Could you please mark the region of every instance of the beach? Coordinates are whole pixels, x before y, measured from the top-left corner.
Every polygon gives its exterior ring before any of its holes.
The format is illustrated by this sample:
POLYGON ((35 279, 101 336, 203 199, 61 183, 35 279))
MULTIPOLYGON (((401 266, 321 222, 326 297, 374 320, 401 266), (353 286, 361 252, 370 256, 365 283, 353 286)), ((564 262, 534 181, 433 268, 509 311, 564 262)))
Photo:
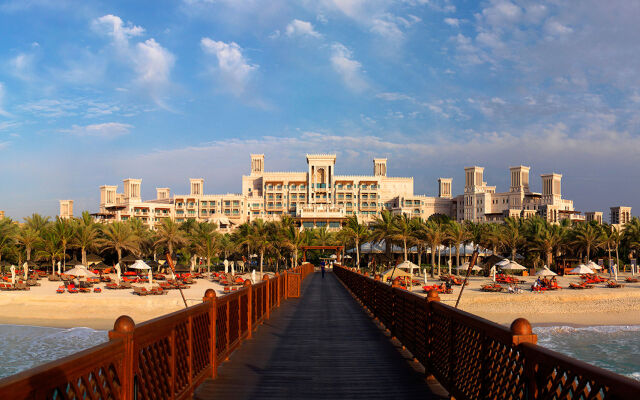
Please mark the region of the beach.
MULTIPOLYGON (((0 306, 3 311, 0 316, 0 324, 7 324, 41 326, 65 328, 84 327, 101 330, 108 330, 113 328, 114 321, 121 315, 129 315, 137 324, 184 308, 184 303, 178 290, 170 290, 164 295, 152 295, 142 296, 134 295, 132 289, 121 289, 115 290, 105 289, 103 284, 98 284, 102 289, 102 293, 67 293, 59 294, 55 291, 61 283, 40 279, 41 286, 32 287, 27 291, 0 291, 0 306)), ((224 296, 222 285, 203 279, 196 279, 190 287, 182 290, 189 306, 201 302, 206 290, 212 287, 218 296, 224 296)), ((144 284, 133 284, 145 288, 144 284)))
MULTIPOLYGON (((523 292, 516 294, 501 292, 497 293, 481 292, 481 285, 493 283, 489 277, 469 277, 470 284, 465 289, 458 308, 500 324, 509 324, 515 319, 521 317, 528 319, 535 326, 567 325, 573 326, 618 325, 640 325, 640 283, 627 283, 623 281, 627 275, 620 274, 619 281, 624 287, 615 289, 605 287, 602 283, 594 285, 593 289, 574 290, 568 289, 569 283, 582 283, 580 276, 571 276, 557 277, 558 285, 564 289, 541 292, 531 292, 530 288, 537 277, 516 277, 527 282, 519 285, 523 292)), ((462 286, 454 286, 453 294, 440 294, 441 302, 454 306, 462 286)), ((413 287, 415 292, 426 296, 421 287, 413 287)), ((428 278, 428 285, 442 282, 428 278)))
MULTIPOLYGON (((535 326, 554 325, 585 326, 604 325, 640 325, 640 283, 624 283, 624 274, 618 279, 625 286, 618 289, 605 288, 603 284, 597 284, 593 289, 577 290, 570 289, 533 293, 529 289, 536 277, 517 277, 528 282, 520 285, 523 291, 518 294, 481 292, 479 287, 492 282, 488 277, 469 277, 470 284, 465 288, 460 304, 460 309, 501 324, 509 324, 518 317, 525 317, 535 326)), ((0 320, 0 324, 12 324, 66 328, 81 327, 103 330, 111 329, 115 320, 121 315, 129 315, 138 323, 185 308, 179 290, 170 290, 165 296, 135 296, 132 289, 118 290, 104 289, 104 284, 99 284, 103 289, 101 293, 56 294, 56 290, 60 283, 41 279, 41 286, 31 287, 30 291, 0 291, 0 306, 3 310, 0 320)), ((189 306, 201 302, 206 290, 212 287, 218 296, 223 296, 222 286, 204 279, 197 279, 188 289, 182 290, 189 306)), ((461 286, 454 286, 453 294, 440 294, 441 302, 454 306, 461 286)), ((557 277, 560 287, 568 287, 569 283, 581 283, 579 276, 557 277)), ((426 295, 420 286, 413 287, 415 294, 426 295)), ((428 278, 428 285, 442 282, 428 278)))

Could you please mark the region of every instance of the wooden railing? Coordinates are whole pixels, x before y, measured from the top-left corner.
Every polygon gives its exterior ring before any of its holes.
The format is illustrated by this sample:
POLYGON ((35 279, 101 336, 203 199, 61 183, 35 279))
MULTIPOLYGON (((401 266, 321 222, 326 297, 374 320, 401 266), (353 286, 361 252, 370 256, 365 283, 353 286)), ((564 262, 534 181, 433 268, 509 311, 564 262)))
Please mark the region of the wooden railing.
POLYGON ((563 355, 536 345, 537 338, 527 320, 520 318, 515 320, 509 328, 441 303, 437 292, 433 291, 424 297, 387 284, 353 270, 339 266, 334 266, 334 272, 359 302, 371 312, 413 355, 424 367, 428 375, 432 376, 457 399, 625 399, 640 398, 640 382, 631 379, 563 355))
POLYGON ((137 325, 129 316, 119 316, 110 332, 108 342, 69 356, 0 380, 0 399, 113 399, 117 400, 148 399, 188 399, 204 379, 216 376, 217 369, 244 340, 251 337, 253 331, 269 317, 271 310, 279 306, 282 300, 300 295, 301 284, 305 277, 315 271, 312 264, 305 264, 276 274, 271 280, 266 277, 262 282, 255 284, 248 283, 239 291, 217 298, 214 289, 207 289, 202 303, 137 325))

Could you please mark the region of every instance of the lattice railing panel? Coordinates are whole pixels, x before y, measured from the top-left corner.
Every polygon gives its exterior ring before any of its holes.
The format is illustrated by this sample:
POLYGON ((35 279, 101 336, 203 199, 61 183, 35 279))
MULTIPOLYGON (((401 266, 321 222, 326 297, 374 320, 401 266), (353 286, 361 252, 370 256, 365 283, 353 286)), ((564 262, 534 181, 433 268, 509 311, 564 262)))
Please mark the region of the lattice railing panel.
POLYGON ((236 297, 229 301, 229 343, 232 345, 239 337, 239 301, 238 297, 236 297))
POLYGON ((247 293, 240 294, 240 316, 241 314, 240 324, 241 334, 245 334, 248 330, 248 325, 249 297, 247 293))
POLYGON ((211 344, 210 317, 210 313, 203 313, 192 317, 192 346, 191 350, 192 358, 192 367, 193 375, 196 376, 211 365, 210 360, 211 344))
POLYGON ((223 303, 217 306, 216 331, 216 350, 218 355, 224 354, 229 344, 227 338, 227 331, 228 321, 227 317, 228 301, 223 303))
POLYGON ((172 372, 171 368, 173 361, 173 356, 170 337, 166 336, 139 349, 138 354, 138 362, 137 387, 139 397, 143 399, 167 399, 171 398, 171 392, 172 372))
POLYGON ((540 393, 539 398, 544 399, 560 399, 565 400, 576 399, 580 400, 609 398, 609 388, 593 379, 589 379, 572 370, 560 367, 556 367, 551 370, 537 375, 540 393))
POLYGON ((492 338, 488 337, 484 339, 487 342, 484 363, 483 391, 486 396, 491 397, 501 396, 507 399, 522 399, 526 398, 526 383, 524 365, 524 359, 522 355, 515 347, 510 344, 506 344, 492 338))

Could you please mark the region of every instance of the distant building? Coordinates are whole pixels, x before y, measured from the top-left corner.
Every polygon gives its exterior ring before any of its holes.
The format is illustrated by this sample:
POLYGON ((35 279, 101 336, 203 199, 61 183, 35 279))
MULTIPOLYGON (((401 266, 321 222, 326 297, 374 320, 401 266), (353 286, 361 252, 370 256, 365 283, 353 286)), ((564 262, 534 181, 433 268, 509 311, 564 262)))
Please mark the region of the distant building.
POLYGON ((69 219, 73 218, 73 205, 74 201, 72 200, 60 200, 59 203, 60 208, 59 213, 59 217, 62 219, 69 219))
POLYGON ((613 225, 619 226, 621 227, 631 220, 631 207, 620 206, 610 207, 610 223, 613 225))
POLYGON ((603 213, 594 211, 592 212, 585 212, 585 221, 588 222, 595 221, 600 224, 604 223, 603 222, 603 213))
POLYGON ((476 166, 465 168, 465 184, 464 195, 452 196, 452 178, 438 178, 438 197, 414 194, 413 177, 392 177, 387 175, 387 158, 374 158, 373 163, 373 175, 337 175, 335 154, 306 154, 307 170, 299 172, 266 172, 264 154, 252 154, 250 158, 250 174, 242 176, 242 194, 205 194, 203 178, 190 179, 190 194, 171 194, 169 188, 156 188, 156 199, 143 201, 141 197, 141 179, 124 179, 122 193, 117 193, 117 186, 105 185, 100 187, 100 210, 95 217, 104 222, 137 218, 153 228, 165 218, 174 218, 178 223, 190 219, 215 222, 224 230, 229 230, 242 223, 260 218, 266 220, 277 220, 283 215, 291 215, 299 226, 307 228, 325 226, 332 229, 340 228, 348 216, 357 215, 362 222, 371 222, 384 210, 426 219, 435 214, 446 215, 459 221, 470 220, 476 222, 501 222, 506 217, 528 217, 539 215, 554 223, 564 219, 585 220, 573 207, 573 201, 561 198, 561 174, 542 174, 542 193, 531 192, 529 185, 529 166, 510 167, 511 184, 508 192, 496 193, 495 186, 489 186, 483 180, 484 168, 476 166))

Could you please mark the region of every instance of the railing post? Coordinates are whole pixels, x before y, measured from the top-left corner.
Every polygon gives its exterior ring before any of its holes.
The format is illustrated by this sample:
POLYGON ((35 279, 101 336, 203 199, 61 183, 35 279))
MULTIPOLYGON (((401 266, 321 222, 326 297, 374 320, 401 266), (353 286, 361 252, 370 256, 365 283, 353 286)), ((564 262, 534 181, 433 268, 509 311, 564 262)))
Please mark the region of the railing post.
POLYGON ((270 306, 269 308, 270 300, 269 302, 270 296, 270 281, 269 276, 265 274, 262 280, 266 282, 264 288, 265 295, 264 296, 264 305, 266 316, 265 318, 268 319, 270 318, 270 306))
POLYGON ((252 337, 252 322, 253 306, 252 302, 253 298, 253 286, 251 280, 248 279, 244 281, 244 287, 247 288, 247 300, 248 304, 247 309, 247 319, 248 339, 252 337))
POLYGON ((286 269, 283 274, 284 276, 284 280, 283 278, 284 283, 283 300, 286 300, 288 297, 288 272, 286 269))
MULTIPOLYGON (((523 343, 537 344, 537 335, 533 334, 531 325, 527 319, 523 318, 517 318, 511 324, 510 328, 512 335, 512 341, 513 345, 517 346, 523 343)), ((536 377, 535 364, 530 360, 524 360, 524 372, 527 382, 527 398, 537 398, 538 394, 538 386, 536 382, 536 377)))
POLYGON ((217 375, 217 367, 216 363, 217 355, 216 337, 217 331, 216 327, 217 317, 217 304, 216 306, 217 297, 216 293, 214 289, 206 289, 203 299, 203 302, 207 302, 207 301, 211 303, 210 316, 210 361, 212 368, 212 378, 216 379, 217 375))
POLYGON ((425 369, 425 377, 426 381, 431 382, 435 382, 436 380, 431 370, 431 357, 433 357, 432 347, 431 342, 433 339, 432 333, 430 331, 430 327, 431 325, 429 319, 432 313, 432 308, 431 303, 436 302, 440 302, 440 298, 438 293, 436 289, 431 289, 428 293, 426 300, 426 307, 425 322, 426 326, 425 333, 427 340, 426 358, 424 367, 425 369))
POLYGON ((124 344, 124 354, 122 360, 121 390, 121 394, 120 398, 123 400, 134 400, 134 373, 133 369, 134 363, 134 338, 135 324, 132 318, 126 315, 122 315, 116 319, 113 330, 109 331, 108 335, 110 340, 117 339, 122 339, 124 344))
POLYGON ((280 307, 280 300, 281 302, 280 295, 281 291, 280 290, 281 283, 280 276, 280 275, 277 271, 275 275, 276 281, 275 283, 276 287, 276 291, 275 289, 276 295, 277 307, 280 307))

